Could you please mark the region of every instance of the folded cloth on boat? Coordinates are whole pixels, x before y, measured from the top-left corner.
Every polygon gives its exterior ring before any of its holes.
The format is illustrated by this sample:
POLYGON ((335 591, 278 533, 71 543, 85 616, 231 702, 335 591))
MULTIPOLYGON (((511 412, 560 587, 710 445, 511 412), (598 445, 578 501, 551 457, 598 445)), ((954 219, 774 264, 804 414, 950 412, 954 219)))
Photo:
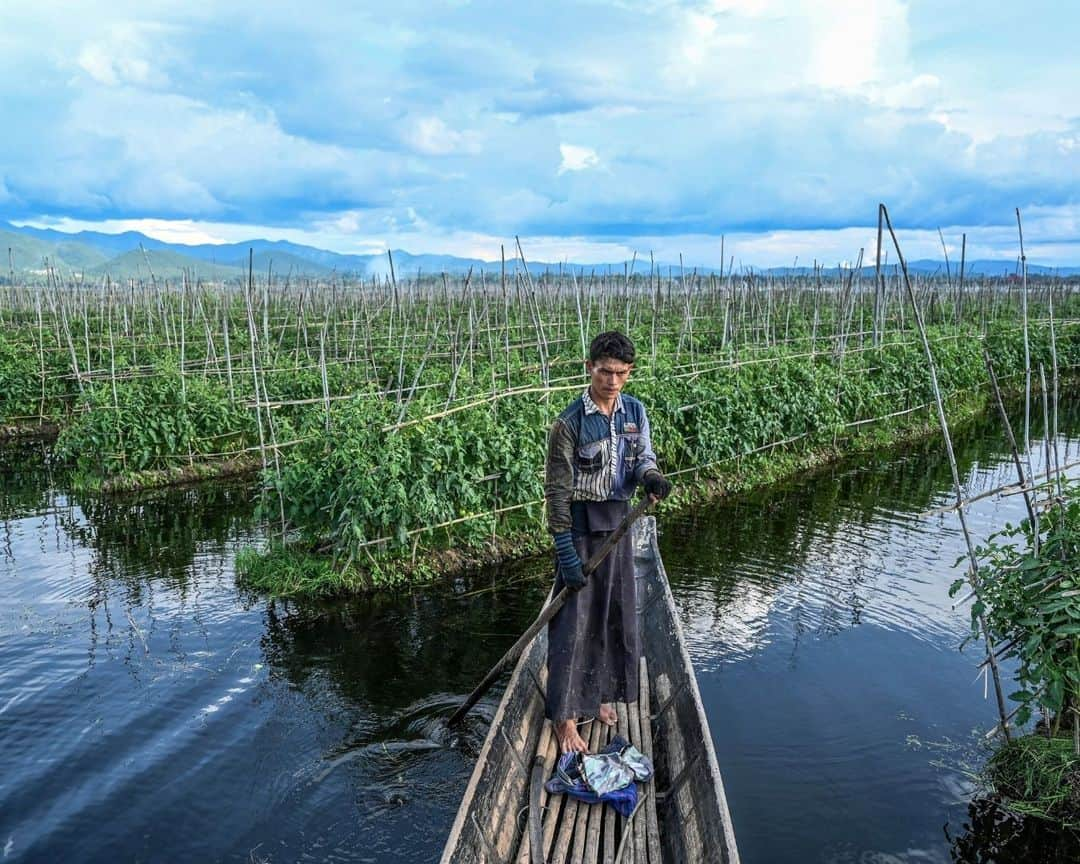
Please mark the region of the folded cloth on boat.
POLYGON ((610 803, 623 817, 629 817, 637 803, 637 788, 635 782, 644 782, 652 778, 653 768, 650 760, 636 748, 617 734, 608 745, 596 754, 568 753, 559 758, 555 774, 545 785, 549 793, 565 794, 588 803, 610 803))

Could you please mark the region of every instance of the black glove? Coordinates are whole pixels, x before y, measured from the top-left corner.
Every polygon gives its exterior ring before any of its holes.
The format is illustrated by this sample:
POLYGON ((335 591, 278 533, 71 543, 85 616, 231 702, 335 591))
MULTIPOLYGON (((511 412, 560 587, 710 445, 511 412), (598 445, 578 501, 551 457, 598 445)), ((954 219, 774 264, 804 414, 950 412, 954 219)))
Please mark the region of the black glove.
POLYGON ((581 589, 586 583, 586 576, 583 571, 582 563, 574 546, 571 532, 566 531, 555 534, 554 539, 558 561, 558 569, 567 588, 576 591, 581 589))
POLYGON ((580 562, 575 565, 559 565, 559 572, 566 587, 573 591, 577 591, 585 586, 587 579, 580 562))
POLYGON ((664 477, 658 470, 652 469, 646 473, 643 479, 643 485, 647 493, 655 496, 660 499, 666 498, 671 492, 673 487, 671 482, 664 477))

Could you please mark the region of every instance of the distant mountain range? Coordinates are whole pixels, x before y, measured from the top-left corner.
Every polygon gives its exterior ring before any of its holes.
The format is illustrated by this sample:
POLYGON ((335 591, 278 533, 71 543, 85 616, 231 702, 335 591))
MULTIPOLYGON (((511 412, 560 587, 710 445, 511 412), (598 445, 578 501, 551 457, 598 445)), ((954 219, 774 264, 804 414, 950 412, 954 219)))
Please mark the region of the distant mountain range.
MULTIPOLYGON (((12 270, 21 278, 43 275, 49 265, 65 276, 76 275, 92 280, 107 276, 117 280, 151 277, 173 280, 187 274, 190 278, 217 281, 240 279, 246 276, 251 249, 254 269, 260 276, 270 271, 279 276, 327 277, 333 274, 343 277, 389 276, 390 261, 386 254, 359 255, 343 254, 285 241, 254 239, 240 243, 191 245, 164 242, 135 231, 116 234, 88 231, 66 233, 51 229, 20 227, 0 222, 0 255, 7 252, 0 264, 0 279, 12 270)), ((468 271, 498 273, 501 262, 392 250, 394 273, 401 279, 442 273, 463 274, 468 271)), ((595 264, 528 262, 531 273, 560 269, 577 273, 623 273, 630 262, 595 264)), ((966 274, 1000 276, 1016 273, 1016 261, 978 260, 965 263, 966 274)), ((1029 275, 1080 276, 1080 266, 1053 268, 1029 264, 1029 275)), ((761 275, 782 276, 813 275, 812 267, 781 267, 764 269, 748 268, 761 275)), ((909 270, 921 274, 946 273, 944 261, 918 260, 909 263, 909 270)), ((685 273, 718 274, 720 269, 685 266, 685 273)), ((634 273, 648 273, 648 264, 638 259, 634 273)), ((517 259, 506 259, 510 272, 519 267, 517 259)), ((662 264, 661 271, 678 270, 677 265, 662 264)), ((873 274, 873 266, 861 269, 864 276, 873 274)), ((951 272, 957 273, 957 262, 950 262, 951 272)))

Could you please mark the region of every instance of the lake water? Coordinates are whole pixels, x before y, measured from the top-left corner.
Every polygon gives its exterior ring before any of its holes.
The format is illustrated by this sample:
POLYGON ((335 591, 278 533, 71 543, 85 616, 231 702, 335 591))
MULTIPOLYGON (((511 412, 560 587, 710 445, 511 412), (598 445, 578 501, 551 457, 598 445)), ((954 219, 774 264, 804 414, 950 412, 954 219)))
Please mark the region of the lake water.
MULTIPOLYGON (((547 563, 525 562, 425 591, 372 601, 305 603, 272 601, 237 590, 234 553, 260 536, 250 485, 220 485, 105 501, 69 494, 39 445, 8 446, 0 454, 0 857, 5 861, 428 861, 438 858, 495 705, 492 696, 458 732, 449 732, 444 718, 533 618, 547 590, 547 563)), ((982 736, 997 721, 995 703, 977 674, 978 647, 956 650, 968 630, 968 608, 952 610, 947 590, 964 547, 956 514, 923 515, 949 503, 951 479, 939 440, 898 451, 864 456, 769 490, 660 520, 661 546, 706 708, 744 862, 951 862, 1080 860, 1080 844, 1030 825, 1016 825, 979 800, 970 778, 988 752, 982 736)), ((990 418, 962 429, 955 442, 962 473, 971 494, 1013 481, 997 422, 990 418)), ((970 524, 977 539, 1024 515, 1021 498, 994 496, 972 506, 970 524)), ((1061 458, 1080 460, 1080 414, 1062 412, 1061 458)))

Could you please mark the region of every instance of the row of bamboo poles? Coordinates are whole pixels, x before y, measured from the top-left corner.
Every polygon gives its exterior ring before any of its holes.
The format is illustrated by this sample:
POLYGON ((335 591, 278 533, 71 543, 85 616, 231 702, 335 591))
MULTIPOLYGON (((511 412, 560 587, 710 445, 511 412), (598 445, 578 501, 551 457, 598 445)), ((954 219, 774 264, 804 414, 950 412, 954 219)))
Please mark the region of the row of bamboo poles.
POLYGON ((156 362, 165 352, 174 358, 181 376, 215 377, 226 383, 231 396, 261 410, 304 401, 260 398, 259 375, 306 371, 327 380, 323 403, 351 394, 329 391, 328 368, 351 369, 400 403, 421 392, 440 389, 449 408, 456 400, 476 398, 476 367, 486 359, 489 394, 525 385, 546 387, 578 378, 588 334, 609 326, 649 336, 639 367, 656 366, 658 345, 675 343, 670 371, 694 375, 718 364, 745 362, 788 346, 841 357, 850 350, 914 337, 914 320, 901 301, 905 279, 930 323, 964 323, 983 332, 995 321, 1069 307, 1076 286, 1069 280, 1043 280, 1035 287, 991 280, 913 278, 899 265, 868 280, 861 268, 796 277, 766 277, 684 273, 661 278, 659 272, 579 280, 575 272, 533 275, 523 266, 489 281, 484 272, 453 280, 446 275, 399 284, 396 279, 329 283, 250 277, 245 285, 210 285, 185 278, 177 284, 156 280, 91 286, 49 270, 45 286, 10 286, 0 294, 0 326, 38 355, 42 389, 57 378, 76 381, 76 390, 59 398, 74 399, 90 383, 157 374, 156 362), (421 384, 422 369, 412 383, 407 371, 421 364, 447 364, 454 372, 448 379, 421 384), (117 370, 117 350, 124 354, 123 369, 117 370))

